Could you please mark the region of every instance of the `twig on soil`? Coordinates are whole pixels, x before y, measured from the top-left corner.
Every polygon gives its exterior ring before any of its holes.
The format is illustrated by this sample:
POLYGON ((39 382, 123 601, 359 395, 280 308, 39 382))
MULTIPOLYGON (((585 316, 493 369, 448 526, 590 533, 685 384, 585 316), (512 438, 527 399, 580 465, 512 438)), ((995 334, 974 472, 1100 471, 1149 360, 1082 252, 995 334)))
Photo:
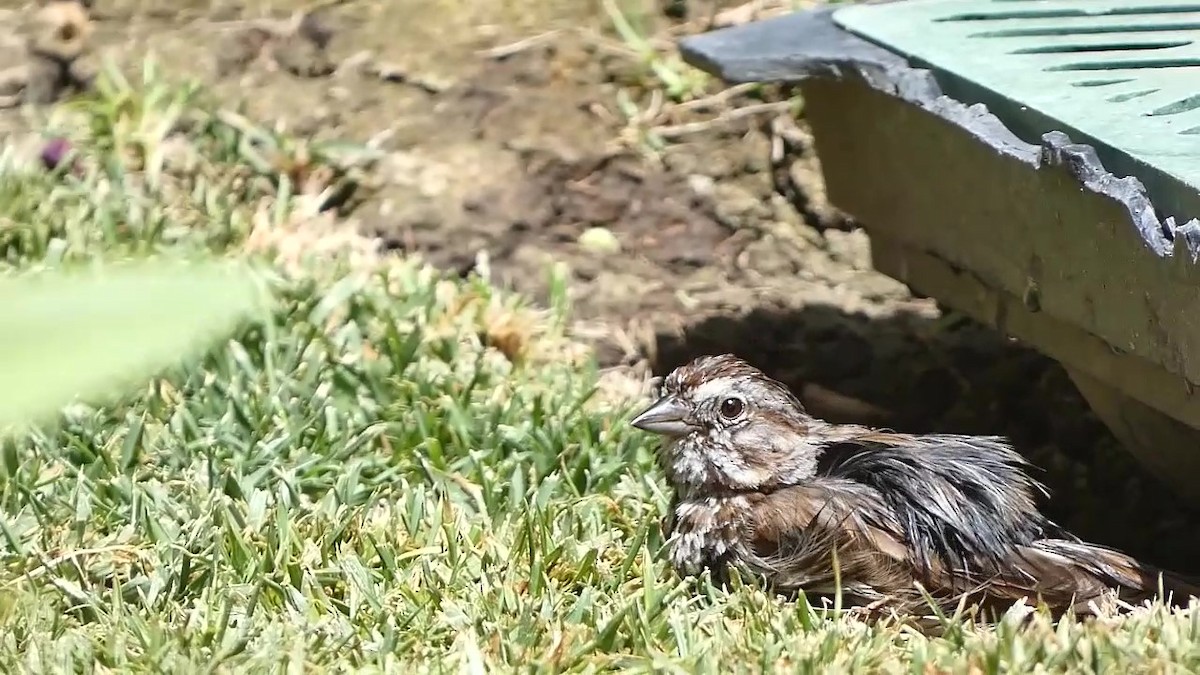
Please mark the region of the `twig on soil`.
POLYGON ((753 82, 734 85, 710 95, 692 100, 675 104, 672 109, 679 112, 727 105, 731 99, 753 90, 762 85, 753 82))
POLYGON ((671 36, 687 35, 746 24, 754 21, 772 18, 800 8, 822 4, 825 0, 750 0, 743 4, 720 11, 717 3, 712 3, 711 10, 707 15, 670 26, 664 31, 671 36))
POLYGON ((143 557, 143 552, 135 547, 124 545, 114 545, 95 548, 86 548, 66 552, 49 560, 43 559, 43 563, 21 575, 13 578, 0 587, 6 589, 23 582, 34 580, 49 573, 56 567, 67 562, 75 563, 79 557, 109 553, 121 553, 126 554, 132 559, 139 559, 143 557))
POLYGON ((677 46, 674 40, 661 37, 657 35, 643 36, 637 36, 637 43, 631 43, 606 36, 592 29, 584 27, 579 27, 574 30, 581 38, 598 47, 606 49, 611 52, 636 57, 644 53, 639 47, 650 47, 657 51, 669 52, 675 50, 677 46))
POLYGON ((896 418, 895 412, 860 399, 825 387, 814 382, 807 382, 801 388, 800 397, 813 413, 824 419, 838 423, 851 423, 875 425, 885 425, 896 418))
POLYGON ((483 50, 476 51, 476 55, 486 58, 500 60, 555 39, 561 35, 561 30, 555 29, 510 43, 483 50))
POLYGON ((713 16, 709 28, 722 28, 740 25, 772 17, 790 11, 796 3, 791 0, 751 0, 741 5, 721 11, 713 16))
POLYGON ((754 104, 730 110, 708 120, 681 124, 656 126, 652 127, 654 133, 665 139, 673 139, 692 134, 704 132, 734 120, 759 114, 784 112, 792 105, 790 101, 781 101, 765 103, 754 104))

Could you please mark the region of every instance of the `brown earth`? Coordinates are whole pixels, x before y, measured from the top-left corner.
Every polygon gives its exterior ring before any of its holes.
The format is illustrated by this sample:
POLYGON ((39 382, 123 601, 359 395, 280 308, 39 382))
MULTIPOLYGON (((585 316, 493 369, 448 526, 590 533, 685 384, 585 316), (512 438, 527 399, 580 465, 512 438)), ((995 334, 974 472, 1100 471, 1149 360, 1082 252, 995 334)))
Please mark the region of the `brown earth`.
MULTIPOLYGON (((866 236, 827 205, 803 120, 794 121, 782 92, 755 87, 681 106, 654 99, 654 79, 612 32, 599 4, 574 0, 489 3, 464 0, 382 0, 334 3, 320 22, 256 55, 272 39, 248 29, 253 19, 284 19, 302 3, 96 0, 96 50, 133 69, 152 52, 171 76, 197 77, 254 118, 318 138, 346 137, 385 150, 376 188, 346 220, 399 251, 418 253, 449 271, 485 271, 499 283, 544 300, 550 264, 567 264, 578 334, 594 342, 602 367, 651 367, 657 375, 701 353, 735 351, 793 386, 817 413, 905 430, 1005 434, 1040 467, 1054 497, 1047 510, 1082 535, 1185 571, 1200 572, 1200 514, 1175 499, 1133 462, 1088 410, 1060 367, 1019 344, 911 295, 903 286, 872 271, 866 236), (327 31, 332 36, 326 51, 316 45, 327 31)), ((712 3, 676 2, 631 13, 661 35, 680 30, 679 17, 708 16, 712 3)))

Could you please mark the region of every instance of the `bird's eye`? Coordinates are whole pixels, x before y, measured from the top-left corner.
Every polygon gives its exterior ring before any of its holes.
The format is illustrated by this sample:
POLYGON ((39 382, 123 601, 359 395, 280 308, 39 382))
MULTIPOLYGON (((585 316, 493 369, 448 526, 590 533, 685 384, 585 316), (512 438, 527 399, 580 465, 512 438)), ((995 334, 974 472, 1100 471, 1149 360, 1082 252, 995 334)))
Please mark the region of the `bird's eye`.
POLYGON ((741 399, 732 397, 724 400, 721 404, 719 410, 721 416, 727 419, 735 419, 744 411, 744 404, 741 399))

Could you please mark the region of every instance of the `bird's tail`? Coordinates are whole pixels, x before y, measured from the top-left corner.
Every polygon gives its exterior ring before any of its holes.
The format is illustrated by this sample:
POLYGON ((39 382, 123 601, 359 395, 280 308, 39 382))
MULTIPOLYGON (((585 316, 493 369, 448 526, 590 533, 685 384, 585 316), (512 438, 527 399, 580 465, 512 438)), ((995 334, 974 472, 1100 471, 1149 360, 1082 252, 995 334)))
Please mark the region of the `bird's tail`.
POLYGON ((1143 563, 1128 555, 1112 549, 1087 543, 1062 540, 1043 540, 1035 543, 1035 548, 1069 563, 1082 596, 1087 596, 1091 590, 1097 596, 1102 588, 1117 591, 1117 597, 1126 602, 1137 604, 1147 600, 1158 598, 1176 607, 1187 607, 1192 599, 1200 599, 1200 580, 1143 563))

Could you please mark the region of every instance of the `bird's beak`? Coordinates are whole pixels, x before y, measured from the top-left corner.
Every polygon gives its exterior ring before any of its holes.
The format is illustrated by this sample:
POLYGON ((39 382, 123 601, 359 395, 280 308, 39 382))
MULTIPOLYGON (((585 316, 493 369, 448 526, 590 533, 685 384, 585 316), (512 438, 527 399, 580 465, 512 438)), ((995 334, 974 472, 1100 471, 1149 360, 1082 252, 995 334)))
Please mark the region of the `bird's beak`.
POLYGON ((635 417, 631 422, 632 426, 645 431, 672 437, 681 437, 693 431, 696 425, 687 408, 672 396, 665 396, 635 417))

